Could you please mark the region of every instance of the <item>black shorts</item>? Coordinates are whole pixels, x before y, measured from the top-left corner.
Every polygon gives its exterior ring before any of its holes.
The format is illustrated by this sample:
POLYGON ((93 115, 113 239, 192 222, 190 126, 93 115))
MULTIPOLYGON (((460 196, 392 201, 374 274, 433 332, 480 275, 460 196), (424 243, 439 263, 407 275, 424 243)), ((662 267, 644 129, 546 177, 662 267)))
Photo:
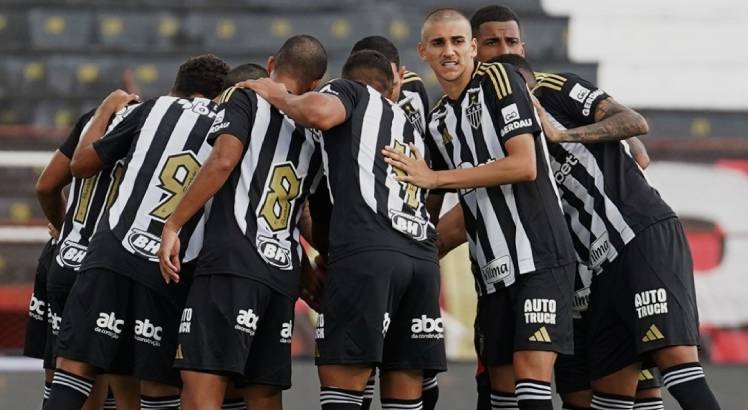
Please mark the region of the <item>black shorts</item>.
POLYGON ((174 366, 181 369, 223 374, 227 375, 238 385, 260 384, 276 386, 285 389, 291 387, 291 343, 294 314, 294 301, 264 284, 247 278, 227 274, 223 275, 202 275, 195 277, 184 308, 179 326, 179 345, 174 366))
MULTIPOLYGON (((587 358, 588 352, 587 345, 588 331, 586 315, 579 319, 574 319, 574 355, 568 355, 562 354, 557 357, 555 364, 555 373, 556 389, 559 394, 564 394, 587 390, 591 390, 591 381, 589 363, 587 358)), ((643 369, 640 373, 639 381, 637 389, 641 390, 661 387, 661 379, 659 373, 655 367, 648 369, 643 369)))
POLYGON ((698 315, 695 294, 692 261, 687 241, 681 225, 676 217, 655 224, 642 231, 622 250, 617 258, 592 280, 588 327, 596 330, 588 334, 590 368, 593 380, 610 374, 632 363, 648 359, 646 353, 668 346, 687 345, 694 346, 699 344, 698 315))
POLYGON ((34 280, 33 291, 29 304, 29 317, 27 321, 23 352, 25 356, 34 358, 43 359, 45 356, 45 351, 47 328, 47 309, 48 301, 46 288, 47 284, 47 277, 48 269, 53 259, 53 247, 49 241, 43 249, 39 259, 34 280))
POLYGON ((476 349, 482 362, 488 366, 498 366, 512 363, 514 352, 528 350, 549 351, 565 354, 571 354, 573 349, 572 300, 574 293, 574 276, 576 272, 576 264, 568 264, 560 267, 547 269, 521 275, 516 283, 506 288, 499 289, 494 293, 479 297, 476 319, 476 349))
MULTIPOLYGON (((63 314, 57 344, 57 354, 62 357, 91 364, 104 373, 131 375, 143 380, 178 386, 180 382, 178 371, 172 365, 176 352, 180 307, 175 305, 171 299, 130 278, 105 269, 94 268, 81 272, 68 297, 63 314)), ((177 294, 181 292, 180 285, 173 284, 168 286, 177 294)), ((142 273, 159 275, 156 264, 155 271, 142 273)))
POLYGON ((62 320, 64 309, 69 292, 60 290, 53 290, 51 289, 47 291, 48 299, 48 317, 46 343, 44 358, 44 369, 54 370, 56 367, 57 348, 56 344, 62 320))
POLYGON ((439 306, 440 277, 438 261, 414 258, 399 252, 378 250, 360 252, 337 260, 330 264, 316 332, 317 354, 316 365, 355 364, 372 364, 384 370, 417 369, 438 372, 446 370, 446 359, 444 341, 444 325, 439 306))

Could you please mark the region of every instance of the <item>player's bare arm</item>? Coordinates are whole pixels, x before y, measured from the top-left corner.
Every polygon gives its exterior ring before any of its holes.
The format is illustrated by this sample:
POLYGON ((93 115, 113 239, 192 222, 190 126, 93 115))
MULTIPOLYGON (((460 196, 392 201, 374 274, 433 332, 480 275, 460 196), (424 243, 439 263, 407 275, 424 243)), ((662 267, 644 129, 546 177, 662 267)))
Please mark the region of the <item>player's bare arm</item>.
POLYGON ((94 175, 102 169, 104 165, 93 147, 93 143, 105 134, 111 116, 123 108, 132 101, 138 101, 140 97, 135 94, 130 94, 122 90, 115 90, 106 97, 97 109, 87 129, 83 132, 70 164, 71 172, 73 176, 86 178, 94 175))
POLYGON ((626 140, 629 146, 630 152, 632 156, 637 163, 642 169, 646 169, 650 163, 650 158, 647 151, 645 146, 639 138, 635 137, 631 137, 626 140))
POLYGON ((159 260, 162 275, 167 284, 171 281, 179 282, 180 263, 179 258, 180 246, 178 234, 183 225, 188 222, 223 185, 241 159, 243 151, 243 146, 240 140, 230 134, 223 134, 218 137, 209 157, 200 169, 192 183, 170 217, 166 221, 162 233, 161 246, 159 250, 159 260))
POLYGON ((573 142, 590 143, 618 141, 648 133, 648 124, 642 115, 616 101, 611 97, 603 99, 597 106, 594 115, 595 123, 575 128, 560 131, 553 134, 556 139, 548 139, 554 142, 573 142))
POLYGON ((459 203, 441 217, 437 226, 439 257, 443 257, 451 251, 467 241, 467 238, 465 229, 463 211, 459 203))
POLYGON ((288 93, 285 86, 268 78, 264 78, 256 80, 250 80, 237 84, 238 87, 253 89, 257 94, 301 125, 325 131, 344 122, 346 115, 345 105, 335 96, 315 92, 308 92, 301 95, 293 95, 288 93))
POLYGON ((63 223, 66 209, 65 198, 63 192, 63 188, 71 182, 72 178, 70 171, 70 160, 57 149, 53 155, 51 160, 38 179, 36 186, 36 195, 43 212, 45 216, 52 226, 59 232, 63 223))
POLYGON ((469 168, 435 171, 430 169, 415 146, 411 145, 411 150, 416 157, 411 158, 397 151, 392 147, 387 147, 381 152, 387 157, 385 161, 394 167, 403 171, 407 174, 396 178, 400 181, 413 184, 423 188, 434 189, 455 189, 487 187, 535 180, 537 171, 534 140, 532 134, 522 134, 508 140, 505 144, 508 156, 476 167, 469 168))

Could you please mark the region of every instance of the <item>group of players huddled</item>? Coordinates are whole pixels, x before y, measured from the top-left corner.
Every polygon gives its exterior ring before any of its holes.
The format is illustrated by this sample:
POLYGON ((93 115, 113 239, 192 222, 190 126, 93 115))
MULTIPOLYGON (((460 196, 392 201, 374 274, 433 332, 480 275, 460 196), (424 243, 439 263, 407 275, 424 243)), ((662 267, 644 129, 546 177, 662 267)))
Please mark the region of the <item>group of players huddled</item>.
MULTIPOLYGON (((53 237, 42 252, 30 312, 25 354, 43 358, 47 374, 44 409, 282 409, 282 391, 291 387, 291 346, 295 301, 300 297, 320 313, 315 333, 320 397, 304 408, 330 410, 369 409, 378 368, 382 409, 435 409, 438 396, 437 374, 446 370, 443 321, 439 305, 440 284, 439 257, 467 240, 478 299, 475 334, 478 369, 479 409, 552 409, 551 379, 553 374, 565 409, 662 410, 661 382, 685 409, 711 410, 720 408, 704 378, 697 351, 699 336, 691 257, 679 219, 645 178, 646 154, 636 136, 647 133, 647 121, 591 83, 571 73, 534 73, 526 60, 518 16, 504 6, 486 6, 469 19, 454 9, 437 9, 425 17, 417 50, 433 71, 445 94, 431 109, 421 78, 401 67, 396 47, 383 36, 366 37, 355 44, 339 78, 320 85, 328 65, 324 46, 309 34, 290 37, 265 66, 246 64, 232 69, 212 54, 189 58, 179 69, 170 94, 145 101, 118 89, 80 119, 38 180, 37 191, 53 237), (460 203, 448 212, 440 212, 446 192, 456 192, 460 203), (311 261, 302 247, 301 236, 320 253, 311 261), (66 202, 61 189, 71 185, 66 202)), ((474 407, 467 396, 459 410, 474 407)))

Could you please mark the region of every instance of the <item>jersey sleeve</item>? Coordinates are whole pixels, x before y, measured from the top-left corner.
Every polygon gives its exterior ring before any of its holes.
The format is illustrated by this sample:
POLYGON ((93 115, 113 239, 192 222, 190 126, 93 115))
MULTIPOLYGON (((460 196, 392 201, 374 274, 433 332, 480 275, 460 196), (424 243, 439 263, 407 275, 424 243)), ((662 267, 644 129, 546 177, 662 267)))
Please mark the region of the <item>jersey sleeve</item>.
MULTIPOLYGON (((430 104, 426 88, 421 78, 416 74, 412 72, 408 71, 405 75, 403 81, 402 90, 416 93, 421 102, 424 109, 424 114, 428 112, 430 104)), ((401 90, 401 100, 403 96, 404 98, 404 94, 401 90)))
POLYGON ((96 110, 90 110, 79 118, 64 142, 59 148, 59 151, 68 158, 72 159, 76 147, 79 141, 81 135, 86 125, 90 121, 96 110))
POLYGON ((344 79, 336 79, 329 82, 318 91, 324 94, 332 95, 338 98, 344 106, 346 110, 346 115, 345 120, 348 120, 351 116, 359 99, 359 94, 360 90, 363 86, 353 81, 344 79))
POLYGON ((218 100, 219 104, 218 112, 208 133, 207 142, 212 146, 218 137, 223 134, 229 134, 240 140, 245 147, 248 147, 253 122, 257 109, 257 95, 252 91, 241 89, 235 87, 231 87, 222 93, 218 100))
POLYGON ((515 136, 525 134, 535 134, 541 130, 534 114, 534 109, 524 80, 518 72, 510 65, 495 63, 488 67, 482 81, 482 86, 486 92, 486 101, 487 107, 495 121, 495 129, 500 139, 505 142, 515 136))
POLYGON ((120 159, 125 157, 129 151, 132 143, 139 133, 143 120, 144 113, 148 112, 154 101, 152 100, 145 103, 129 107, 115 114, 114 119, 112 119, 107 132, 102 138, 93 143, 93 147, 97 153, 100 159, 105 166, 110 166, 120 159))
POLYGON ((536 93, 541 103, 550 113, 558 113, 576 123, 583 124, 591 124, 595 122, 595 112, 599 103, 610 96, 591 83, 576 75, 563 73, 565 74, 540 74, 536 93))

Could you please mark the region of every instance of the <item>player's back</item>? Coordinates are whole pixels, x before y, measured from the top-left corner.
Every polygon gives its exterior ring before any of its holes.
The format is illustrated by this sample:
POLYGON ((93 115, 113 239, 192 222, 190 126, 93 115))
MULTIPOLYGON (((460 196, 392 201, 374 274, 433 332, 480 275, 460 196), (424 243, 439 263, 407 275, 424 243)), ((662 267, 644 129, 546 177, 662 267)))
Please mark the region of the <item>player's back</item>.
POLYGON ((325 163, 331 200, 333 204, 330 226, 330 258, 334 259, 365 249, 381 249, 394 250, 423 258, 433 258, 435 251, 433 240, 434 233, 425 204, 426 191, 413 185, 396 181, 394 177, 399 173, 385 162, 381 151, 387 145, 413 156, 409 145, 413 143, 428 161, 428 155, 421 136, 410 122, 402 109, 390 102, 374 89, 361 83, 339 78, 325 86, 320 92, 337 95, 346 107, 347 121, 323 133, 323 146, 326 157, 325 163))

